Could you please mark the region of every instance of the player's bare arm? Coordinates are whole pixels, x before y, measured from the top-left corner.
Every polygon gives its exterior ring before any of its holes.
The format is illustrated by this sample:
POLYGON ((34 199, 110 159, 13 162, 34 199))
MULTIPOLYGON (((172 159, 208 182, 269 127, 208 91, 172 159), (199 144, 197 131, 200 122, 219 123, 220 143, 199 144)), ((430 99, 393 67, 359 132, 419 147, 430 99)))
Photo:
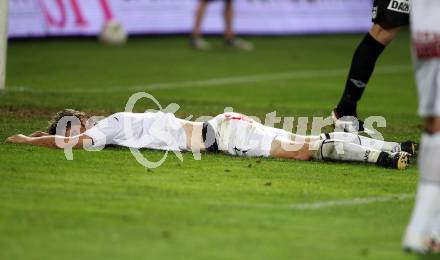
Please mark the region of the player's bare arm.
POLYGON ((60 136, 52 135, 46 135, 37 137, 35 136, 27 136, 22 134, 18 134, 7 138, 7 142, 15 143, 20 144, 25 144, 38 146, 52 148, 58 148, 62 149, 69 148, 73 148, 80 149, 92 144, 91 138, 83 134, 71 137, 60 136))

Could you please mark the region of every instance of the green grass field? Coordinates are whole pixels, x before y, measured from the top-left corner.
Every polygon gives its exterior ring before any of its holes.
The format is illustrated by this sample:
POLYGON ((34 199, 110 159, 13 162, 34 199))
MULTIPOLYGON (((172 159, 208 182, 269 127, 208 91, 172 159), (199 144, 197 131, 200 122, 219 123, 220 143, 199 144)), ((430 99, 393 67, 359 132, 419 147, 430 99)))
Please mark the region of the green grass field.
MULTIPOLYGON (((182 163, 172 153, 164 165, 154 170, 148 170, 139 165, 128 150, 114 148, 98 152, 74 151, 74 161, 65 160, 63 151, 0 143, 0 259, 355 259, 418 259, 401 251, 400 241, 412 208, 417 179, 416 165, 405 171, 389 170, 363 165, 231 157, 224 155, 202 155, 202 161, 195 161, 191 154, 185 154, 182 163), (301 208, 300 205, 332 201, 336 204, 320 208, 301 208), (356 198, 371 200, 378 197, 386 200, 356 205, 356 198)), ((257 48, 250 53, 222 48, 220 38, 212 38, 217 48, 208 52, 198 52, 188 48, 185 37, 134 38, 123 48, 104 47, 92 39, 61 39, 10 42, 8 53, 8 90, 0 92, 0 140, 16 133, 28 133, 45 127, 52 113, 66 107, 82 109, 93 114, 105 115, 123 110, 130 95, 137 91, 145 91, 153 95, 164 105, 174 102, 182 106, 176 114, 181 117, 221 114, 225 107, 264 119, 265 114, 276 111, 278 116, 327 116, 340 97, 353 50, 362 35, 341 36, 307 36, 272 38, 251 38, 257 48)), ((386 117, 388 126, 381 131, 388 140, 419 140, 420 122, 416 114, 416 92, 413 81, 408 33, 403 31, 381 57, 375 74, 359 108, 360 116, 380 115, 386 117)), ((162 158, 163 152, 143 151, 150 160, 162 158)), ((135 107, 138 112, 154 107, 151 102, 141 102, 135 107)))

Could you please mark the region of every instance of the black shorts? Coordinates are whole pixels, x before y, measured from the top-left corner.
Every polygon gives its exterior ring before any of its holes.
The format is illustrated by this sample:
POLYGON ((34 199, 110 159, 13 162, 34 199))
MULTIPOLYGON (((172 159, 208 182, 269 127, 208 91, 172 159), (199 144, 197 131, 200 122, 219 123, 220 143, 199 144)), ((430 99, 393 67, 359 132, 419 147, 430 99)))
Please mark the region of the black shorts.
POLYGON ((373 23, 381 25, 383 27, 393 28, 396 27, 404 26, 409 24, 410 0, 374 0, 373 5, 372 15, 372 19, 373 23))

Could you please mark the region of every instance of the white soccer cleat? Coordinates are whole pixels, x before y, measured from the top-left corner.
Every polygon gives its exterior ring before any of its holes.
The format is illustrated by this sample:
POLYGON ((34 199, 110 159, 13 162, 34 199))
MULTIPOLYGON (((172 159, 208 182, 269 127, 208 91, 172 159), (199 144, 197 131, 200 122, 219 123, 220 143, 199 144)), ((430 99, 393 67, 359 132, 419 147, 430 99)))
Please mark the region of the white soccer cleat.
POLYGON ((201 37, 197 37, 195 38, 191 38, 191 46, 196 49, 199 50, 207 50, 211 49, 211 44, 202 38, 201 37))
POLYGON ((244 40, 240 38, 232 38, 234 39, 229 39, 225 40, 225 44, 226 46, 242 50, 247 51, 251 51, 254 49, 254 45, 250 42, 244 40))
POLYGON ((332 118, 334 124, 334 128, 335 132, 342 132, 353 133, 357 134, 362 132, 371 135, 375 133, 375 132, 367 128, 364 128, 364 124, 363 121, 359 120, 354 116, 345 116, 341 117, 336 114, 335 110, 333 110, 331 114, 331 118, 332 118))
POLYGON ((420 254, 426 254, 430 253, 439 254, 440 252, 440 237, 435 235, 427 236, 422 236, 413 232, 409 231, 408 229, 405 235, 403 243, 403 247, 405 251, 412 252, 420 254))
POLYGON ((431 236, 430 247, 431 253, 433 253, 440 254, 440 233, 437 232, 432 235, 431 236))

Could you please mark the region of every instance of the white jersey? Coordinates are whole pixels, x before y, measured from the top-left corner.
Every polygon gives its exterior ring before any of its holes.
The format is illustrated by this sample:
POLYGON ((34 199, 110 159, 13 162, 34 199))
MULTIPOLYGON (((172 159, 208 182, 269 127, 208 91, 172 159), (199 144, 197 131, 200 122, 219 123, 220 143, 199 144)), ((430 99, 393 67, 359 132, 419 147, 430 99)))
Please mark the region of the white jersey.
POLYGON ((421 59, 440 58, 440 16, 439 12, 440 8, 440 1, 436 0, 417 0, 412 2, 411 25, 411 32, 414 50, 417 58, 421 59))
POLYGON ((112 115, 98 122, 96 125, 84 132, 84 135, 89 136, 92 140, 92 147, 102 147, 106 145, 113 145, 122 146, 130 148, 145 148, 161 150, 180 151, 187 150, 186 134, 182 124, 172 113, 154 112, 136 113, 124 112, 120 112, 112 115))
POLYGON ((417 0, 412 1, 411 24, 411 33, 412 39, 415 69, 415 76, 417 83, 419 98, 419 114, 423 117, 440 116, 440 0, 417 0))

